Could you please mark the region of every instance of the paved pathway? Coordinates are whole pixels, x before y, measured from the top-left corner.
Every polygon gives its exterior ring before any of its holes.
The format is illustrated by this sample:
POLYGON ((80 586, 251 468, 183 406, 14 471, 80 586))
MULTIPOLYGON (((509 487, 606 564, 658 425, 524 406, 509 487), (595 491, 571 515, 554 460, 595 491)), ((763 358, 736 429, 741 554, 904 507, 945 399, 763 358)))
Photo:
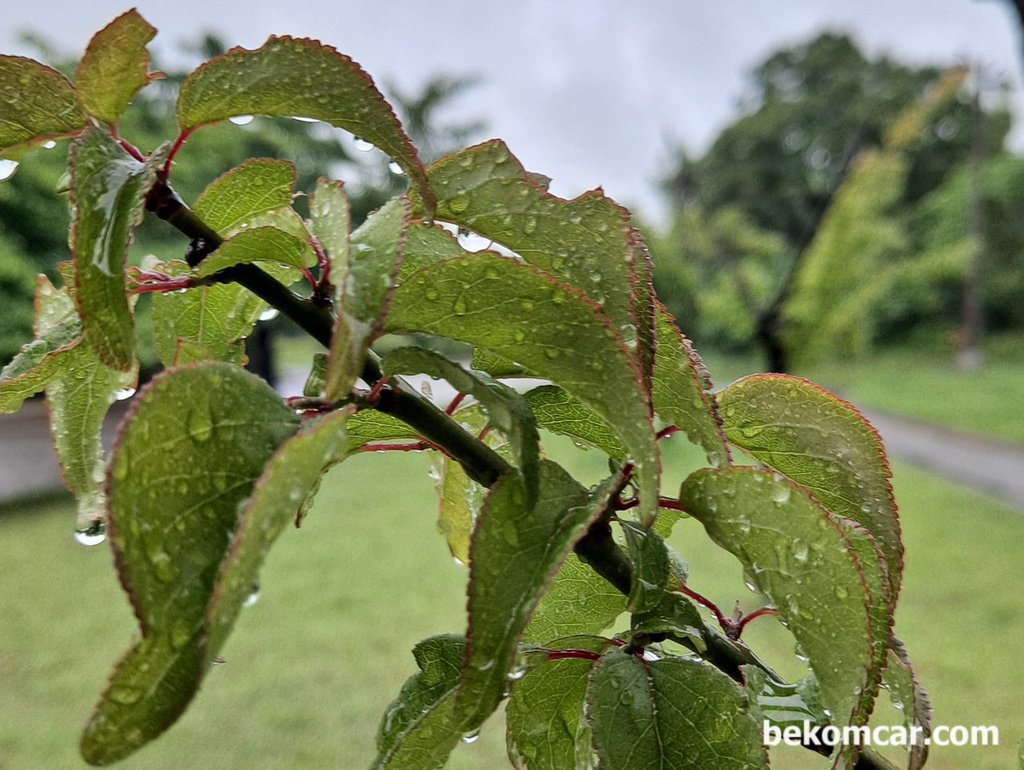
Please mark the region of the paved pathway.
MULTIPOLYGON (((869 410, 864 413, 881 433, 891 457, 919 466, 960 484, 997 497, 1024 514, 1024 446, 869 410)), ((48 430, 48 418, 44 404, 33 400, 16 415, 0 415, 0 511, 15 498, 52 489, 60 485, 60 475, 48 430)), ((291 396, 301 391, 303 375, 284 376, 279 390, 291 396)), ((125 406, 119 403, 107 423, 105 432, 108 442, 125 406)), ((435 383, 434 396, 444 400, 446 383, 435 383)))
POLYGON ((890 456, 928 470, 964 486, 984 492, 998 498, 1024 514, 1024 445, 1003 441, 872 410, 862 410, 881 435, 890 456))

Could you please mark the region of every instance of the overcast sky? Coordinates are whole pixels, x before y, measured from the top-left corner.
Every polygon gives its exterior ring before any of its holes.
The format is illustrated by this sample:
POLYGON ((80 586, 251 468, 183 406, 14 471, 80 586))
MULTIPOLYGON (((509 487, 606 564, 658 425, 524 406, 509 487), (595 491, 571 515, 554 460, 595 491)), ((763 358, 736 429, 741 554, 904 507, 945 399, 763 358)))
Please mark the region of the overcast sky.
MULTIPOLYGON (((655 185, 676 145, 699 152, 735 114, 751 66, 780 46, 801 41, 826 28, 850 31, 871 53, 888 52, 907 61, 937 63, 968 58, 982 61, 1012 81, 1014 111, 1022 112, 1020 44, 1007 4, 999 0, 580 0, 519 0, 515 2, 394 0, 285 3, 278 0, 205 0, 175 3, 140 0, 138 10, 161 31, 155 44, 158 52, 170 52, 181 40, 194 40, 200 30, 215 30, 228 44, 258 47, 270 33, 316 37, 335 46, 362 64, 378 82, 412 89, 434 72, 478 75, 484 82, 461 103, 460 110, 487 119, 487 134, 504 138, 528 168, 553 177, 552 191, 568 197, 600 184, 612 196, 656 221, 663 214, 655 185)), ((18 39, 19 30, 38 30, 69 51, 81 51, 91 34, 129 7, 124 1, 100 0, 79 3, 1 0, 0 53, 31 53, 18 39)), ((1024 147, 1024 131, 1016 130, 1013 146, 1024 147)))

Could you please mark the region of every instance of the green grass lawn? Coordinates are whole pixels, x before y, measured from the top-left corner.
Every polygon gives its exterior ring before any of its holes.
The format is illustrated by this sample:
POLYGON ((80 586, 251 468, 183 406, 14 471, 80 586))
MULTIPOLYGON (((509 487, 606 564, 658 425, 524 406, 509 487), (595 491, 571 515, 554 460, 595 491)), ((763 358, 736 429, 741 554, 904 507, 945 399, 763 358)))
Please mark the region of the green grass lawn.
MULTIPOLYGON (((331 472, 304 527, 284 534, 263 571, 261 601, 245 611, 224 652, 227 663, 212 670, 193 706, 169 733, 120 766, 150 770, 190 767, 217 769, 361 768, 370 763, 379 716, 415 667, 409 649, 424 636, 463 629, 465 570, 454 565, 434 527, 436 507, 424 457, 408 456, 360 456, 331 472)), ((897 466, 897 492, 903 511, 908 563, 897 626, 932 694, 939 724, 998 724, 1003 735, 999 748, 936 749, 929 767, 938 770, 993 770, 1012 766, 1018 740, 1024 735, 1024 671, 1019 662, 1020 640, 1024 635, 1024 564, 1019 557, 1024 519, 996 504, 906 467, 897 466)), ((135 634, 135 623, 114 576, 108 547, 82 548, 69 537, 74 514, 64 501, 0 515, 0 562, 4 570, 0 611, 0 769, 25 770, 80 767, 76 738, 116 659, 135 634)), ((690 559, 693 585, 729 608, 737 596, 752 608, 757 601, 743 586, 736 562, 709 543, 697 523, 684 519, 673 534, 674 545, 690 559)), ((457 748, 450 768, 487 770, 506 768, 500 715, 474 744, 457 748)), ((791 640, 773 619, 762 620, 749 627, 749 642, 784 672, 795 673, 791 640)), ((693 464, 693 455, 678 436, 670 453, 671 484, 693 464)), ((801 752, 777 756, 774 767, 822 767, 801 752)), ((582 463, 592 475, 601 461, 592 453, 582 463)), ((889 710, 887 723, 896 723, 898 715, 889 710)))
MULTIPOLYGON (((817 366, 797 373, 837 392, 857 404, 1013 441, 1024 443, 1024 335, 1003 335, 987 342, 985 366, 976 372, 959 372, 954 365, 954 355, 951 350, 915 348, 885 349, 867 358, 817 366)), ((720 356, 708 350, 706 360, 716 385, 724 385, 738 377, 758 370, 762 363, 754 356, 720 356)))

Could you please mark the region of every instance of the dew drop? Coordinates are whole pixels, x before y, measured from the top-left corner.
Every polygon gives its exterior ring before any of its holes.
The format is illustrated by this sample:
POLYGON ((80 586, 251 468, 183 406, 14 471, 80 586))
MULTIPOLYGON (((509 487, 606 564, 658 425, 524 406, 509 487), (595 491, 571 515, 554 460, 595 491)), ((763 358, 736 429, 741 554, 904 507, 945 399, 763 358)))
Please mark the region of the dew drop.
POLYGON ((792 552, 795 560, 800 563, 804 563, 807 561, 809 554, 809 549, 806 543, 797 540, 792 543, 792 552))
POLYGON ((396 161, 392 161, 388 163, 388 169, 392 174, 400 176, 404 175, 404 171, 400 165, 396 161))
POLYGON ((172 626, 170 634, 170 640, 172 648, 176 650, 180 649, 186 645, 192 637, 192 628, 189 623, 182 621, 178 621, 172 626))
POLYGON ((292 116, 294 120, 301 122, 308 123, 316 123, 320 122, 318 119, 305 116, 292 116))
POLYGON ((110 689, 108 696, 111 700, 117 703, 130 706, 138 702, 142 696, 142 692, 141 688, 129 686, 115 686, 110 689))
POLYGON ((242 607, 247 608, 256 604, 259 599, 260 593, 260 585, 258 581, 256 581, 252 584, 250 592, 243 602, 242 607))
POLYGON ((57 146, 57 142, 54 140, 48 140, 42 145, 44 149, 52 149, 57 146))
POLYGON ((535 308, 535 303, 531 300, 525 299, 527 300, 522 300, 521 305, 522 309, 526 311, 531 311, 535 308))
POLYGON ((254 119, 254 115, 240 115, 238 116, 233 116, 229 118, 230 122, 236 125, 242 126, 250 124, 254 119))
POLYGON ((426 298, 431 301, 437 300, 439 296, 439 292, 433 288, 429 288, 425 293, 426 298))
POLYGON ((778 482, 773 489, 770 495, 772 500, 777 503, 780 504, 787 502, 790 498, 790 489, 789 485, 782 482, 778 482))
POLYGON ((838 599, 843 600, 847 598, 849 594, 847 589, 843 586, 837 585, 834 590, 835 595, 838 599))
POLYGON ((0 181, 6 180, 13 176, 19 165, 18 161, 7 159, 0 159, 0 181))
POLYGON ((466 745, 470 745, 476 742, 479 739, 480 733, 478 730, 466 734, 462 736, 462 740, 466 745))
POLYGON ((222 657, 216 656, 210 660, 209 664, 212 668, 212 666, 218 666, 222 665, 227 661, 222 657))
POLYGON ((100 518, 79 523, 74 532, 74 538, 77 543, 84 546, 94 546, 103 542, 106 538, 106 529, 105 524, 100 518))
POLYGON ((360 137, 354 137, 354 145, 357 150, 361 152, 367 152, 373 149, 374 145, 370 142, 360 137))
POLYGON ((516 329, 513 333, 513 337, 516 342, 523 342, 526 338, 526 334, 520 329, 516 329))
POLYGON ((453 312, 457 315, 464 315, 467 311, 467 306, 464 298, 460 296, 455 302, 453 306, 453 312))
POLYGON ((743 436, 747 438, 754 438, 761 434, 763 428, 760 426, 746 426, 740 429, 740 431, 743 436))
POLYGON ((278 317, 279 313, 278 309, 273 307, 268 307, 259 314, 258 321, 268 321, 272 320, 277 317, 278 317))
POLYGON ((114 392, 114 398, 118 401, 124 401, 133 396, 136 392, 136 388, 132 387, 120 388, 114 392))
POLYGON ((632 692, 627 689, 622 692, 620 696, 620 703, 628 706, 634 704, 634 696, 632 692))
POLYGON ((213 431, 212 417, 209 411, 209 407, 205 405, 199 405, 192 410, 189 416, 187 426, 188 431, 194 441, 203 443, 209 440, 213 431))

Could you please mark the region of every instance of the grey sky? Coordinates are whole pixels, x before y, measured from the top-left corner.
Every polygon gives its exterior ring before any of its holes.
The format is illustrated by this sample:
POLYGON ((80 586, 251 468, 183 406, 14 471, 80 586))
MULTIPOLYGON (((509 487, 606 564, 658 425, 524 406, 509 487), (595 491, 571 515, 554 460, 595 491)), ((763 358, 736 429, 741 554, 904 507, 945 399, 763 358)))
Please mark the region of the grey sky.
MULTIPOLYGON (((354 57, 381 83, 413 87, 435 72, 480 75, 485 83, 462 102, 459 112, 486 117, 489 135, 502 136, 529 169, 552 176, 552 191, 569 197, 596 185, 655 221, 662 213, 654 183, 677 143, 699 152, 734 115, 751 65, 780 45, 797 42, 826 27, 850 30, 871 53, 885 51, 915 62, 941 62, 970 57, 982 61, 1012 80, 1014 110, 1021 113, 1022 98, 1018 34, 1006 4, 997 0, 635 0, 519 0, 511 2, 348 0, 294 4, 263 0, 206 0, 186 3, 139 1, 139 11, 160 30, 156 46, 162 52, 208 28, 219 32, 228 43, 256 48, 271 33, 317 37, 354 57)), ((91 0, 87 3, 23 2, 4 0, 0 52, 28 53, 16 39, 18 30, 38 29, 69 50, 81 50, 93 32, 128 7, 125 0, 91 0)), ((1024 131, 1017 129, 1013 146, 1024 146, 1024 131)))

